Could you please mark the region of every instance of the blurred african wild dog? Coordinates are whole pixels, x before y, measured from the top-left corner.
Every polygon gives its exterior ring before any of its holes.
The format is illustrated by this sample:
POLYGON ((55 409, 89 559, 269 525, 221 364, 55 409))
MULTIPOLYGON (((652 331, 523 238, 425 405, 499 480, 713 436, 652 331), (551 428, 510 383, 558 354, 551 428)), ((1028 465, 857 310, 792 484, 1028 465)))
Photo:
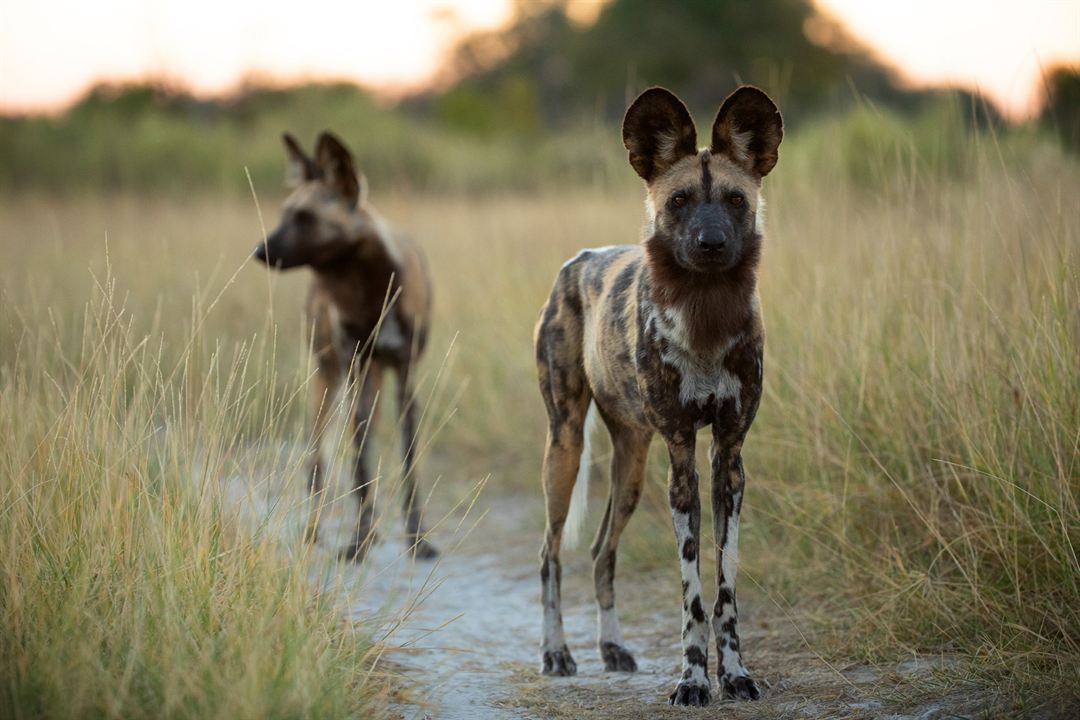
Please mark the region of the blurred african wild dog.
MULTIPOLYGON (((374 539, 372 481, 366 464, 375 402, 385 369, 397 375, 397 398, 403 450, 404 510, 407 540, 418 557, 433 558, 438 552, 424 537, 415 476, 417 414, 410 374, 425 345, 431 313, 431 286, 425 259, 419 247, 407 237, 394 231, 368 202, 365 177, 357 172, 351 153, 336 137, 326 131, 318 137, 315 158, 308 157, 293 136, 284 134, 292 192, 285 202, 280 224, 256 249, 255 258, 276 269, 307 266, 314 272, 307 305, 311 349, 318 364, 313 393, 314 419, 314 453, 310 468, 310 493, 320 498, 325 479, 319 445, 328 421, 330 408, 340 384, 358 388, 350 407, 351 431, 356 452, 353 480, 360 507, 356 534, 341 556, 360 561, 374 539)), ((308 539, 316 540, 317 503, 308 528, 308 539)))
POLYGON ((610 432, 614 449, 609 500, 591 551, 599 619, 599 650, 608 671, 635 671, 636 664, 623 639, 615 611, 613 584, 617 543, 640 497, 651 436, 659 432, 670 454, 669 498, 681 567, 683 599, 682 674, 670 699, 674 705, 704 705, 710 700, 708 618, 704 610, 699 565, 700 506, 695 458, 696 431, 708 424, 712 428, 711 472, 718 587, 711 618, 719 655, 718 675, 723 696, 756 700, 760 693, 742 662, 738 635, 735 589, 739 516, 745 481, 740 449, 758 407, 762 383, 763 330, 756 281, 763 238, 761 183, 776 164, 783 132, 781 117, 774 103, 759 89, 741 86, 724 101, 713 124, 707 148, 697 148, 694 122, 683 103, 665 88, 648 89, 632 103, 625 116, 622 133, 632 167, 645 182, 647 218, 641 244, 582 251, 561 268, 535 331, 540 387, 550 419, 542 473, 548 519, 541 557, 543 620, 542 669, 545 674, 572 675, 577 669, 565 641, 561 615, 559 551, 563 530, 578 527, 582 521, 588 464, 588 429, 598 412, 610 432))

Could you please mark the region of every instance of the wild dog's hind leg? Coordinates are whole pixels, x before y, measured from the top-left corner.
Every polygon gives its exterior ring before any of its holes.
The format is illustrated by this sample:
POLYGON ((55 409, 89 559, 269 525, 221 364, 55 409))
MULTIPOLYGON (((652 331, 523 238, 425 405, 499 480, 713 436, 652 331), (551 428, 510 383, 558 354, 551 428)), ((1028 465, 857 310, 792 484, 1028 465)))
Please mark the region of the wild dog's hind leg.
POLYGON ((591 551, 594 562, 594 580, 598 611, 598 646, 607 671, 637 671, 636 661, 625 646, 615 608, 614 582, 617 546, 622 532, 638 504, 644 480, 650 438, 648 433, 643 433, 607 422, 612 437, 614 453, 611 470, 611 488, 607 511, 591 551))
POLYGON ((382 365, 371 359, 366 368, 358 368, 360 388, 353 403, 352 414, 352 436, 355 453, 353 487, 359 501, 359 516, 352 542, 341 551, 343 559, 361 561, 375 539, 374 524, 374 503, 372 495, 373 480, 370 476, 367 463, 369 450, 373 437, 375 402, 381 385, 383 370, 382 365))
POLYGON ((425 533, 422 522, 422 509, 418 503, 416 479, 415 475, 417 444, 417 410, 410 379, 410 366, 406 364, 397 368, 398 380, 398 399, 403 459, 403 509, 406 532, 406 541, 418 559, 432 559, 438 556, 438 552, 434 546, 423 537, 425 533))
POLYGON ((561 538, 582 453, 584 424, 591 395, 588 387, 581 355, 581 320, 554 295, 560 290, 558 284, 537 328, 536 347, 540 387, 549 418, 549 425, 542 469, 542 478, 546 510, 546 531, 540 556, 543 612, 542 673, 550 675, 574 675, 577 668, 566 644, 561 613, 561 566, 559 560, 561 538))
POLYGON ((328 348, 316 352, 317 369, 313 382, 312 398, 313 406, 313 427, 312 436, 313 452, 309 472, 309 492, 312 502, 308 524, 305 533, 305 538, 312 543, 317 541, 317 527, 325 482, 325 468, 323 464, 321 451, 322 441, 330 416, 340 379, 340 366, 334 353, 328 348))

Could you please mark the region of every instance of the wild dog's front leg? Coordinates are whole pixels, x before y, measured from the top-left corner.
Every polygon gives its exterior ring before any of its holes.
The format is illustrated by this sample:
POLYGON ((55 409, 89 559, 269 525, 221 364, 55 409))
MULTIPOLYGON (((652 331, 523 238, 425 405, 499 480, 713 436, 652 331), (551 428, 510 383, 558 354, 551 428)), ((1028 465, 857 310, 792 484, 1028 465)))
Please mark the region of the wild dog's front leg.
POLYGON ((374 517, 373 479, 369 475, 367 457, 372 440, 376 401, 382 378, 382 366, 372 360, 364 372, 360 389, 353 406, 352 417, 352 436, 356 454, 354 463, 353 486, 359 502, 359 516, 352 542, 342 550, 341 555, 348 560, 361 561, 375 540, 374 517))
POLYGON ((760 401, 762 384, 762 347, 759 339, 755 342, 741 346, 729 354, 728 361, 731 369, 741 382, 738 398, 730 398, 721 404, 713 425, 712 468, 712 497, 715 541, 717 548, 717 598, 713 613, 713 622, 719 657, 718 674, 722 693, 727 697, 746 700, 757 700, 761 693, 743 664, 738 633, 737 601, 735 588, 738 557, 739 521, 745 483, 745 476, 741 455, 743 441, 754 419, 760 401))
POLYGON ((669 478, 669 497, 682 576, 683 612, 682 648, 683 652, 682 675, 675 690, 670 697, 671 703, 681 705, 707 705, 710 699, 711 690, 708 675, 708 621, 703 608, 699 561, 700 517, 700 500, 698 490, 698 479, 694 462, 694 432, 689 431, 679 434, 680 441, 667 440, 672 463, 669 478))
POLYGON ((318 367, 314 380, 312 396, 313 404, 312 458, 309 468, 309 495, 312 501, 305 537, 311 543, 317 542, 317 527, 324 500, 325 472, 321 455, 322 441, 330 416, 330 406, 334 400, 340 377, 339 365, 331 352, 317 353, 318 367))
POLYGON ((735 588, 738 554, 738 539, 739 519, 745 479, 739 448, 722 448, 714 444, 712 456, 712 499, 714 522, 714 536, 717 548, 717 597, 713 613, 713 622, 719 658, 718 674, 722 693, 726 697, 744 700, 757 700, 761 693, 743 664, 738 633, 738 615, 735 588))
POLYGON ((403 458, 403 512, 406 529, 406 541, 418 559, 435 559, 438 555, 438 551, 425 537, 422 519, 422 510, 418 501, 416 474, 417 432, 417 408, 410 381, 410 370, 407 365, 398 371, 398 398, 403 458))

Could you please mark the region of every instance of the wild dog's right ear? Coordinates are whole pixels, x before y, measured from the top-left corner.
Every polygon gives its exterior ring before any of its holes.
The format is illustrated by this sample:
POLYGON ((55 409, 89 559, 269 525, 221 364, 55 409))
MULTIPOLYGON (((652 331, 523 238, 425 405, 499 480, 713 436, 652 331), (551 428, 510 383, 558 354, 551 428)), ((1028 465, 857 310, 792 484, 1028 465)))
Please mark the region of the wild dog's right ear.
POLYGON ((629 152, 630 163, 639 176, 647 182, 654 180, 682 158, 696 153, 696 132, 692 118, 685 105, 672 92, 660 87, 654 87, 643 92, 629 107, 623 120, 622 135, 624 145, 629 152))
POLYGON ((286 186, 295 187, 303 183, 319 177, 319 169, 313 160, 308 157, 294 136, 287 132, 282 137, 288 158, 288 162, 286 174, 286 186))
POLYGON ((352 155, 342 142, 334 135, 328 131, 324 131, 318 136, 316 151, 316 159, 325 182, 338 191, 349 207, 354 209, 360 201, 362 192, 361 181, 356 170, 352 155))

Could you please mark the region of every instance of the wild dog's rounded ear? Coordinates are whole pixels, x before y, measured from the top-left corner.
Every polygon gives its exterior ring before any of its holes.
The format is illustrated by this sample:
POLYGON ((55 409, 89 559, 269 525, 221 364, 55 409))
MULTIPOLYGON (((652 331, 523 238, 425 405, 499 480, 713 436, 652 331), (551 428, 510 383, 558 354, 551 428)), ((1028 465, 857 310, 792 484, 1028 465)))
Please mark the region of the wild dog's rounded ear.
POLYGON ((622 132, 623 144, 628 151, 630 163, 639 176, 649 183, 662 174, 684 156, 696 154, 696 131, 690 113, 680 99, 664 88, 654 87, 643 92, 628 108, 623 121, 622 132))
POLYGON ((319 174, 318 168, 312 159, 308 157, 294 136, 287 132, 282 137, 288 158, 286 174, 286 186, 293 187, 316 178, 319 174))
POLYGON ((783 121, 777 107, 764 91, 752 86, 742 86, 728 96, 719 110, 712 129, 710 152, 727 156, 748 172, 760 179, 769 173, 778 162, 778 149, 783 137, 783 121))
POLYGON ((355 207, 361 198, 361 186, 351 153, 338 138, 328 131, 324 131, 318 137, 316 149, 316 161, 321 170, 324 181, 338 192, 350 208, 355 207))

